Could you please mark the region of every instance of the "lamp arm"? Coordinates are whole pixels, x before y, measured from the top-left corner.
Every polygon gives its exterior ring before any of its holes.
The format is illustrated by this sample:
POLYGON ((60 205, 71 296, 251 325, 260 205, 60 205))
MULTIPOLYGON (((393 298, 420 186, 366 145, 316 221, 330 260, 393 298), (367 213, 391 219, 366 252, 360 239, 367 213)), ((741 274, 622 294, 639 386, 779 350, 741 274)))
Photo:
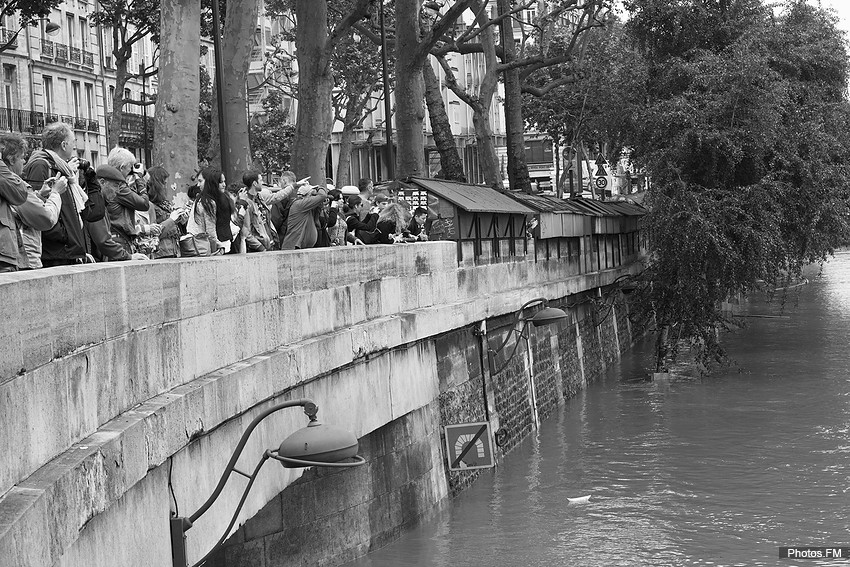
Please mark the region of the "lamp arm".
MULTIPOLYGON (((524 309, 536 303, 541 303, 545 306, 548 306, 548 299, 540 297, 530 300, 521 306, 517 312, 510 331, 506 334, 504 339, 500 346, 496 349, 491 351, 493 355, 498 354, 505 346, 510 337, 511 332, 515 332, 514 326, 521 320, 524 309)), ((527 320, 523 320, 527 325, 527 320)), ((525 329, 525 328, 523 327, 522 333, 525 329)))
POLYGON ((196 563, 191 567, 199 567, 205 563, 220 547, 225 541, 239 514, 250 491, 250 490, 262 467, 269 458, 269 451, 266 451, 252 473, 235 510, 228 525, 225 529, 222 535, 216 544, 212 547, 210 551, 196 563))
MULTIPOLYGON (((497 374, 506 368, 516 353, 520 342, 518 338, 511 353, 507 358, 502 366, 498 370, 493 370, 493 357, 504 348, 507 338, 499 349, 495 351, 488 351, 491 372, 491 376, 497 374)), ((521 337, 523 337, 528 325, 528 321, 526 320, 518 334, 521 337)), ((510 332, 516 332, 514 328, 510 332)), ((511 335, 508 332, 508 337, 511 335)))
POLYGON ((218 497, 223 489, 239 458, 251 434, 258 424, 271 414, 283 409, 296 406, 305 407, 305 412, 309 417, 311 421, 316 420, 317 405, 310 399, 303 398, 283 402, 268 408, 255 417, 245 430, 230 459, 214 491, 203 505, 194 513, 189 518, 190 526, 208 510, 218 497))

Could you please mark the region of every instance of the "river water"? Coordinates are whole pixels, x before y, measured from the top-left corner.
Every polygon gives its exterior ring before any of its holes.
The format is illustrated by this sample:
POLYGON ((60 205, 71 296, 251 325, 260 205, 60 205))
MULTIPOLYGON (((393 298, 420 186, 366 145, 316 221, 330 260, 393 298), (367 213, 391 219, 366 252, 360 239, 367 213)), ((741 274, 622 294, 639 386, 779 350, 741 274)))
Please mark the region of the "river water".
POLYGON ((787 291, 783 301, 755 295, 738 308, 747 326, 723 339, 734 365, 706 377, 662 383, 642 381, 651 365, 651 344, 641 344, 583 392, 567 402, 531 436, 432 519, 405 534, 401 539, 350 564, 369 567, 430 566, 663 566, 696 565, 739 566, 830 564, 822 561, 779 559, 778 546, 850 546, 850 299, 850 253, 840 253, 822 269, 808 272, 809 284, 787 291), (567 499, 591 495, 587 504, 574 504, 567 499))

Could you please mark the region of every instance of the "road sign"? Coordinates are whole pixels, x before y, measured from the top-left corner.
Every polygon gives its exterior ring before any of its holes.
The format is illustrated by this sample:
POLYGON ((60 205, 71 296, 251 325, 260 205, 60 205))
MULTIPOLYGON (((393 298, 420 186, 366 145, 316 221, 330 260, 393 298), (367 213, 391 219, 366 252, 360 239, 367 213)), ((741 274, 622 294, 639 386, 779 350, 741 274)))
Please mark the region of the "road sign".
POLYGON ((608 185, 608 181, 606 177, 597 177, 595 181, 595 184, 597 188, 601 189, 605 189, 608 185))
POLYGON ((449 464, 449 469, 454 471, 489 468, 494 466, 494 461, 492 440, 488 422, 475 422, 471 423, 450 425, 445 426, 445 436, 447 453, 449 464))

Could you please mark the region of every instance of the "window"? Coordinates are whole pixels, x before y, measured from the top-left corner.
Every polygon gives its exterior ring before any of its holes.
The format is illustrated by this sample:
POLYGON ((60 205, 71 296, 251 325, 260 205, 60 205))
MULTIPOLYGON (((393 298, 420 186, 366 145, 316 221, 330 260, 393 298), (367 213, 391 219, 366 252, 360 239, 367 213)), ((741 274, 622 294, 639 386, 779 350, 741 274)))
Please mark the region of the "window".
POLYGON ((74 31, 75 27, 74 16, 69 13, 66 17, 67 24, 66 22, 67 35, 68 43, 69 47, 73 47, 75 43, 75 33, 74 31))
POLYGON ((54 111, 54 103, 53 82, 52 78, 47 76, 43 76, 44 102, 44 108, 46 112, 52 114, 54 111))
POLYGON ((17 68, 15 65, 5 64, 3 66, 3 86, 5 99, 4 101, 7 108, 14 109, 19 108, 19 96, 18 89, 17 68))
POLYGON ((94 88, 92 84, 85 84, 86 98, 86 110, 87 108, 86 118, 90 119, 94 119, 94 88))
POLYGON ((81 99, 81 92, 80 83, 76 81, 72 81, 71 85, 72 87, 72 97, 74 117, 79 118, 82 116, 81 99))
POLYGON ((109 97, 107 103, 107 108, 109 112, 112 112, 115 93, 115 86, 109 86, 109 97))
POLYGON ((129 88, 125 88, 123 98, 125 99, 125 103, 132 98, 131 92, 129 88))
POLYGON ((80 44, 82 49, 87 51, 88 47, 88 42, 89 28, 88 23, 86 19, 81 17, 79 20, 80 36, 80 44))
POLYGON ((91 153, 91 164, 93 167, 97 167, 99 165, 98 161, 99 155, 97 151, 92 150, 91 153))

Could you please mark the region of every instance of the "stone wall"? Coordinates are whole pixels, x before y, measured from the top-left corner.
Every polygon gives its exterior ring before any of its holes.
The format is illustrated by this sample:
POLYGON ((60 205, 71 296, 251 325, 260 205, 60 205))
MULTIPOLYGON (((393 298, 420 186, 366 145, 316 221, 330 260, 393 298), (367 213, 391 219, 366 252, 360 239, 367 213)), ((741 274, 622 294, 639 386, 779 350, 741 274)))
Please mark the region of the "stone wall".
MULTIPOLYGON (((491 421, 502 417, 517 437, 528 433, 531 411, 521 380, 476 375, 474 347, 445 347, 440 338, 456 332, 465 338, 481 321, 510 316, 518 306, 535 297, 564 298, 609 284, 631 267, 578 274, 566 263, 530 259, 458 268, 452 243, 435 242, 401 246, 358 247, 213 258, 78 266, 0 275, 6 318, 0 330, 0 447, 6 458, 0 465, 0 557, 10 566, 56 565, 97 567, 167 565, 170 561, 169 509, 191 514, 210 494, 245 426, 264 408, 278 400, 308 397, 320 404, 320 417, 349 429, 361 438, 438 400, 435 412, 452 419, 490 413, 491 421), (436 348, 458 361, 438 372, 436 348), (481 402, 466 398, 481 390, 481 402)), ((197 560, 216 542, 240 496, 237 481, 188 534, 189 560, 197 560)), ((304 415, 292 411, 275 414, 257 428, 238 466, 250 471, 263 451, 280 443, 280 434, 303 427, 304 415)), ((300 478, 302 470, 262 471, 237 521, 244 523, 300 478)), ((524 364, 519 354, 511 364, 524 364)), ((582 351, 585 368, 591 359, 582 351)))

